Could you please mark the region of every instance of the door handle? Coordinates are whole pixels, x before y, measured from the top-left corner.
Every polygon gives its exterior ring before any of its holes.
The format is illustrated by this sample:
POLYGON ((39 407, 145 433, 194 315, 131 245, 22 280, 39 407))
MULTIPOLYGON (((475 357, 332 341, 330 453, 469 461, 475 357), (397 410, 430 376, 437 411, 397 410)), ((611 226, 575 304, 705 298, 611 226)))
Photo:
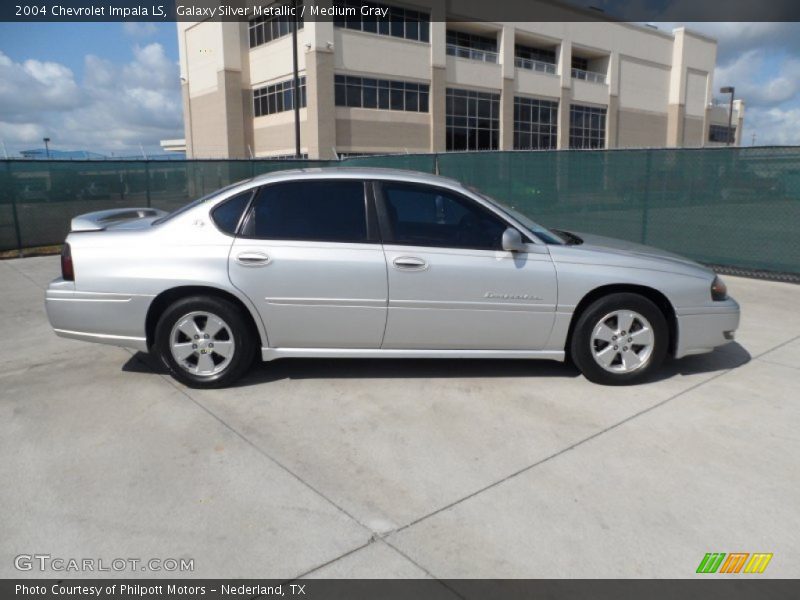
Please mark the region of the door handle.
POLYGON ((235 261, 242 266, 251 266, 255 267, 260 266, 265 266, 270 263, 270 257, 264 253, 258 252, 245 252, 237 255, 235 261))
POLYGON ((395 268, 408 271, 419 271, 426 270, 428 266, 427 262, 421 258, 408 256, 402 256, 394 259, 393 264, 395 268))

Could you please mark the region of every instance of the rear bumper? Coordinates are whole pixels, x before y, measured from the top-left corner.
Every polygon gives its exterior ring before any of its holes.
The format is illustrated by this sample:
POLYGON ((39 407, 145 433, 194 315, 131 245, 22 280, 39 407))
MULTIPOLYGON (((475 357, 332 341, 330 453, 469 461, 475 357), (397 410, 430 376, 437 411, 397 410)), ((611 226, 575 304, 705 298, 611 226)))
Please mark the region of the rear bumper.
POLYGON ((685 310, 677 313, 678 336, 675 354, 675 358, 708 352, 715 348, 733 341, 740 322, 740 308, 734 299, 729 299, 711 306, 685 310))
POLYGON ((132 348, 142 351, 148 351, 145 330, 146 314, 153 297, 144 295, 76 291, 74 283, 60 278, 50 283, 45 295, 45 308, 51 325, 58 336, 67 338, 132 348))

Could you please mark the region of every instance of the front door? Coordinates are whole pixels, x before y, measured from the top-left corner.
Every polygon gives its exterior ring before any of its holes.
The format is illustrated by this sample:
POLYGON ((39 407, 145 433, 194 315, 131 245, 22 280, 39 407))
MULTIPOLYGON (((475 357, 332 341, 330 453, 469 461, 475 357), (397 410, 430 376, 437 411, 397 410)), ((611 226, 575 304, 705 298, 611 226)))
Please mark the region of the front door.
POLYGON ((232 247, 229 262, 229 273, 233 284, 247 295, 258 309, 264 322, 270 348, 348 348, 379 349, 385 326, 387 307, 387 278, 385 260, 375 227, 368 223, 369 205, 363 182, 355 180, 310 180, 274 183, 261 188, 232 247))
POLYGON ((389 282, 389 307, 383 349, 409 349, 539 350, 543 348, 549 337, 555 313, 557 287, 555 269, 545 245, 536 244, 528 253, 514 253, 501 250, 501 235, 509 225, 504 219, 472 199, 447 189, 434 186, 383 181, 379 198, 389 282))

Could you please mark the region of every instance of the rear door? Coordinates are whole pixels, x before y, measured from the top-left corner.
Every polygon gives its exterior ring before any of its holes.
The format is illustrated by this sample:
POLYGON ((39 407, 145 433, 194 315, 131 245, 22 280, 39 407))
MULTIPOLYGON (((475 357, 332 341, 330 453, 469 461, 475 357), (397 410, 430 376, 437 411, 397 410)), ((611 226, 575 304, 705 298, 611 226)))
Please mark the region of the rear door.
POLYGON ((557 290, 555 269, 546 246, 542 244, 531 245, 528 253, 502 251, 501 242, 502 234, 509 225, 504 219, 475 200, 451 190, 435 186, 388 181, 378 187, 378 205, 389 277, 389 309, 383 349, 410 349, 536 350, 544 348, 554 321, 557 290))
POLYGON ((379 348, 385 327, 387 308, 387 275, 384 255, 380 244, 371 196, 367 196, 364 181, 345 179, 321 180, 311 179, 270 184, 260 189, 243 222, 241 233, 234 242, 229 261, 229 273, 233 284, 245 293, 257 307, 264 321, 270 346, 278 348, 379 348))

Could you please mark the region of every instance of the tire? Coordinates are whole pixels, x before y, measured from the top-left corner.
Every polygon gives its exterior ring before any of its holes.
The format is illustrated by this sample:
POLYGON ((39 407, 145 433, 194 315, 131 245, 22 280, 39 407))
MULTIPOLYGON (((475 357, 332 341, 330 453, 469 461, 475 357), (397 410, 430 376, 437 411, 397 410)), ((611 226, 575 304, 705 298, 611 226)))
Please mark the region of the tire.
POLYGON ((580 314, 574 328, 569 349, 572 360, 588 380, 602 385, 628 385, 645 381, 660 365, 666 356, 669 342, 669 332, 666 319, 661 310, 649 299, 634 293, 614 293, 594 301, 580 314))
POLYGON ((210 296, 194 296, 178 300, 168 307, 160 317, 155 330, 154 350, 173 378, 192 388, 216 388, 228 386, 240 378, 252 364, 256 349, 255 336, 249 323, 239 307, 226 299, 210 296))

